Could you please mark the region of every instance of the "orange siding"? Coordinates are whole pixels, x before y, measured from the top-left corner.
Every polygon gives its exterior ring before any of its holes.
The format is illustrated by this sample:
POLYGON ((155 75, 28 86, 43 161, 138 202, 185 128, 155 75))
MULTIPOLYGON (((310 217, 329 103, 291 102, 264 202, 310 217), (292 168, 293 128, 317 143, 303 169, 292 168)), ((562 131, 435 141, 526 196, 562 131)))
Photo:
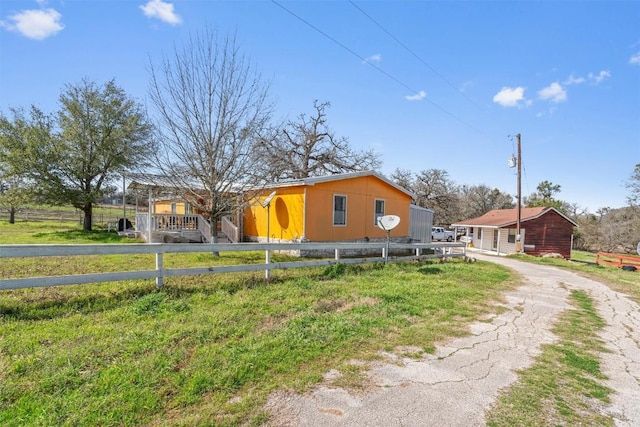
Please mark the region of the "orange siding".
MULTIPOLYGON (((390 234, 395 237, 409 236, 410 196, 373 176, 365 176, 308 185, 276 188, 276 195, 272 201, 269 212, 270 221, 269 228, 270 238, 276 240, 292 240, 304 238, 311 241, 336 241, 386 237, 386 233, 374 225, 375 200, 385 200, 385 215, 398 215, 401 219, 400 224, 390 234), (336 194, 347 196, 346 225, 333 226, 333 201, 336 194)), ((244 225, 244 236, 265 238, 267 234, 267 209, 260 205, 273 190, 267 189, 258 200, 245 210, 244 225)))
POLYGON ((291 188, 282 188, 276 190, 276 195, 272 200, 269 209, 263 208, 261 204, 272 191, 267 191, 253 204, 245 210, 244 227, 244 235, 254 237, 267 237, 267 218, 269 218, 269 233, 271 239, 284 240, 289 240, 300 239, 304 233, 303 224, 304 190, 302 187, 293 187, 291 188))
POLYGON ((306 222, 306 238, 311 241, 333 241, 369 238, 381 238, 387 236, 384 231, 375 226, 374 221, 375 199, 385 200, 385 215, 398 215, 401 219, 399 226, 391 232, 392 236, 409 236, 410 197, 404 193, 372 176, 367 176, 343 180, 321 183, 307 187, 306 222), (333 205, 334 195, 343 195, 347 197, 346 214, 346 225, 333 225, 333 205))
POLYGON ((185 214, 185 204, 184 202, 168 200, 156 200, 155 203, 155 213, 162 214, 169 214, 173 213, 178 214, 185 214), (174 202, 176 206, 176 211, 172 212, 171 206, 174 202))

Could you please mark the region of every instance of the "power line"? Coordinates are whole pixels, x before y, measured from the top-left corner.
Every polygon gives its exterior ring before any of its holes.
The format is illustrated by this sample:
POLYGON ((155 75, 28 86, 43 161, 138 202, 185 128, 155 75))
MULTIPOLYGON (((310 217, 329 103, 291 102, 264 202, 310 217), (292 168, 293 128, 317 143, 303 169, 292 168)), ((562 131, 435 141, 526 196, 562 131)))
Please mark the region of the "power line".
MULTIPOLYGON (((322 30, 284 6, 275 0, 270 1, 297 19, 313 29, 342 48, 387 77, 388 78, 400 85, 414 94, 418 94, 420 92, 410 87, 410 86, 384 70, 368 61, 363 57, 322 30)), ((425 100, 438 109, 471 129, 479 133, 483 133, 481 131, 433 101, 428 98, 424 98, 425 100)))
POLYGON ((350 4, 354 7, 389 36, 415 58, 435 74, 452 88, 476 107, 481 108, 477 103, 470 98, 445 77, 430 65, 421 57, 417 54, 394 35, 368 14, 352 0, 348 0, 350 4))

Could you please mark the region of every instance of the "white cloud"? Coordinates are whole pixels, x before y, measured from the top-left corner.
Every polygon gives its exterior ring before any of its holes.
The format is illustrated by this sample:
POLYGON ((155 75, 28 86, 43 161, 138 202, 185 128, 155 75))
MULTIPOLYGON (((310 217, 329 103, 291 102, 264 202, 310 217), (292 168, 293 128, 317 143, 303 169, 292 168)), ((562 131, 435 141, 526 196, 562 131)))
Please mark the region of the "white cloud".
POLYGON ((577 84, 581 84, 586 82, 586 79, 583 77, 575 77, 572 75, 570 75, 568 79, 563 82, 564 85, 570 85, 577 84))
POLYGON ((635 65, 640 65, 640 52, 638 52, 630 57, 629 62, 630 64, 635 65))
POLYGON ((380 53, 376 53, 376 54, 370 56, 366 58, 364 62, 367 63, 373 64, 373 65, 381 63, 382 57, 380 53))
POLYGON ((175 13, 174 9, 174 5, 172 3, 164 2, 161 0, 149 0, 145 5, 141 5, 140 8, 144 12, 145 16, 152 18, 156 18, 164 22, 172 25, 176 25, 181 23, 182 21, 181 17, 175 13))
POLYGON ((566 90, 557 82, 553 82, 548 87, 544 88, 538 92, 539 98, 543 100, 547 100, 553 103, 559 103, 567 100, 567 95, 566 90))
POLYGON ((503 87, 493 98, 493 102, 497 103, 505 107, 519 107, 523 104, 525 105, 529 105, 530 101, 525 100, 524 95, 525 88, 521 87, 514 88, 508 87, 503 87))
POLYGON ((32 39, 41 40, 46 38, 55 34, 64 28, 60 21, 62 15, 54 9, 43 9, 41 10, 25 10, 8 17, 10 22, 0 22, 0 26, 4 27, 10 31, 15 31, 20 33, 24 36, 32 39))
POLYGON ((421 91, 414 95, 409 95, 405 96, 405 99, 409 101, 419 101, 424 99, 427 95, 425 91, 421 91))
POLYGON ((589 81, 595 84, 596 85, 600 84, 604 79, 611 77, 611 73, 607 70, 602 70, 604 71, 601 71, 597 74, 589 73, 588 78, 589 76, 589 81))

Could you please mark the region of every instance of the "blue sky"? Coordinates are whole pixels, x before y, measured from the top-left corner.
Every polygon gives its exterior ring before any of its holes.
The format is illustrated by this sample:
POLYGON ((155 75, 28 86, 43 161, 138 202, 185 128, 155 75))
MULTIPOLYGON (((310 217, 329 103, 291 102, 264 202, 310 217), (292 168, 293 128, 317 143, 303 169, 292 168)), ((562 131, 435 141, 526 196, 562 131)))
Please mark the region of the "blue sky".
POLYGON ((278 119, 312 113, 313 100, 329 101, 328 120, 335 135, 347 137, 355 149, 375 148, 385 161, 380 172, 389 175, 398 167, 416 172, 432 168, 445 169, 457 184, 486 185, 516 195, 516 175, 506 162, 516 150, 515 134, 522 134, 522 195, 529 195, 544 180, 561 185, 560 199, 583 206, 593 213, 601 207, 625 207, 628 191, 624 186, 640 159, 640 1, 261 1, 65 0, 61 1, 1 0, 0 5, 0 111, 33 104, 53 112, 65 84, 74 84, 86 77, 100 84, 113 78, 130 95, 146 105, 150 61, 156 62, 198 30, 213 29, 224 35, 235 33, 242 50, 270 84, 278 119))

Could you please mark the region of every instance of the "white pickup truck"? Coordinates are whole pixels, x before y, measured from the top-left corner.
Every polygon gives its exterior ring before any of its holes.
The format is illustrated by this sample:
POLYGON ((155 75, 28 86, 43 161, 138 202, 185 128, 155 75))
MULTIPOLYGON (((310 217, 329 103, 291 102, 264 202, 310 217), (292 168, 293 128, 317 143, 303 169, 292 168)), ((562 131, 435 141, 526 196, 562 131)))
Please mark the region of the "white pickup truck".
POLYGON ((445 230, 444 228, 440 227, 432 227, 431 236, 431 240, 434 241, 441 241, 445 240, 449 242, 450 242, 454 240, 454 233, 453 231, 445 230))

